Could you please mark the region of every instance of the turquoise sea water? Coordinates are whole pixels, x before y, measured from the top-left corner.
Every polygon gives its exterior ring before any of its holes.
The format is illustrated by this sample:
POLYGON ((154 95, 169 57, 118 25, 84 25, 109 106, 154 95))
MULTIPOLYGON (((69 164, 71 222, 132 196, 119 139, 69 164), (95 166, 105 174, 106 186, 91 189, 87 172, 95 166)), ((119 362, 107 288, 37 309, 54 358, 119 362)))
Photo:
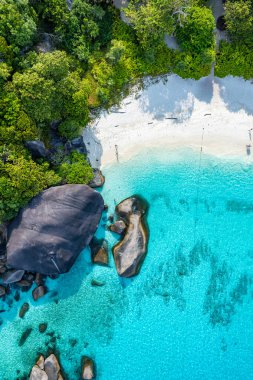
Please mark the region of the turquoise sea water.
MULTIPOLYGON (((108 214, 112 213, 116 203, 133 194, 141 194, 149 203, 148 223, 150 230, 149 250, 139 276, 131 280, 122 280, 117 276, 112 258, 110 269, 91 265, 88 249, 82 253, 70 273, 48 282, 50 293, 38 303, 33 302, 30 293, 22 295, 21 300, 14 303, 11 309, 0 314, 3 323, 0 327, 0 380, 14 380, 29 372, 39 352, 45 353, 48 347, 56 346, 60 353, 60 360, 69 380, 79 379, 81 355, 90 355, 96 360, 98 379, 103 380, 216 380, 220 379, 247 380, 253 377, 253 168, 251 162, 226 161, 203 155, 200 167, 199 155, 189 150, 172 152, 154 150, 143 152, 129 161, 105 168, 106 183, 102 191, 105 201, 110 207, 108 214), (30 309, 23 320, 18 317, 18 310, 28 296, 30 309), (23 347, 18 345, 22 332, 28 328, 33 328, 23 347), (39 333, 38 324, 48 322, 47 333, 39 333), (92 278, 103 282, 105 286, 95 287, 91 285, 92 278)), ((105 236, 112 245, 117 238, 101 227, 96 235, 105 236)), ((105 213, 101 225, 108 224, 105 213)), ((8 309, 4 304, 0 309, 8 309)))

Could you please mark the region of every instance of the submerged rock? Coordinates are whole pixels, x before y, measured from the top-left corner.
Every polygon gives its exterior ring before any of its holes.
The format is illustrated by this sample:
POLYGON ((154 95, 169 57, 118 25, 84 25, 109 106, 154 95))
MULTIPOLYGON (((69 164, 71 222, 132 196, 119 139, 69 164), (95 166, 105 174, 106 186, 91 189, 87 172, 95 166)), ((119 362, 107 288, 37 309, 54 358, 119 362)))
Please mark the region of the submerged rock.
POLYGON ((17 269, 21 269, 32 272, 36 272, 48 275, 67 272, 71 267, 79 254, 90 242, 96 230, 102 214, 104 205, 102 196, 88 186, 84 185, 62 185, 64 186, 53 187, 44 191, 32 199, 28 206, 22 209, 16 218, 11 224, 8 229, 8 233, 9 237, 7 245, 7 262, 10 267, 17 269))
POLYGON ((47 325, 48 327, 47 323, 42 323, 40 324, 39 325, 39 331, 40 333, 44 333, 47 329, 47 325))
POLYGON ((29 305, 28 303, 24 303, 21 307, 20 311, 19 312, 19 316, 20 318, 24 318, 25 314, 27 313, 29 309, 29 305))
POLYGON ((85 380, 90 380, 95 379, 96 375, 95 374, 95 367, 94 363, 92 359, 86 356, 85 355, 82 359, 82 379, 85 380))
POLYGON ((34 301, 36 301, 40 298, 44 296, 47 292, 46 288, 44 287, 46 286, 41 285, 37 287, 33 290, 33 292, 32 293, 34 301))
POLYGON ((127 231, 122 241, 121 241, 113 247, 113 253, 118 275, 125 277, 132 277, 138 273, 147 251, 148 235, 148 231, 143 220, 143 215, 145 214, 147 207, 145 203, 141 199, 136 196, 125 199, 116 207, 116 211, 119 217, 123 218, 127 225, 127 231))
POLYGON ((93 179, 89 182, 89 186, 93 188, 103 187, 101 186, 103 186, 105 182, 105 178, 102 173, 99 169, 93 169, 93 173, 94 175, 93 179))
POLYGON ((91 241, 90 245, 91 253, 92 260, 94 264, 98 264, 102 265, 107 266, 109 261, 108 252, 108 245, 106 241, 107 240, 98 240, 93 238, 91 241))
POLYGON ((30 335, 32 331, 32 328, 27 328, 23 333, 21 336, 21 337, 18 344, 20 347, 24 345, 27 339, 30 335))

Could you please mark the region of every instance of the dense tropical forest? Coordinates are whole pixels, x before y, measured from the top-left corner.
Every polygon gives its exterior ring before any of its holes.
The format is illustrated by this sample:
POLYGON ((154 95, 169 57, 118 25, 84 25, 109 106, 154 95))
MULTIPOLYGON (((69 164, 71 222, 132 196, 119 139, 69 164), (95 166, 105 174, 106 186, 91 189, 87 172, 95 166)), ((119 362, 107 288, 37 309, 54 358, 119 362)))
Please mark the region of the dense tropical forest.
POLYGON ((70 140, 78 136, 81 130, 98 111, 118 102, 136 80, 148 75, 157 75, 173 72, 185 78, 198 79, 209 74, 214 63, 216 76, 225 76, 230 74, 248 79, 253 77, 253 0, 231 0, 224 2, 225 14, 221 27, 226 30, 227 38, 216 44, 214 15, 204 0, 132 0, 125 12, 129 24, 121 20, 119 10, 114 7, 112 1, 78 0, 71 2, 64 0, 0 0, 0 199, 0 223, 13 218, 21 206, 25 205, 31 198, 45 188, 62 183, 88 183, 92 178, 93 172, 83 153, 66 148, 70 140), (26 141, 39 140, 44 142, 48 153, 45 157, 35 158, 26 147, 26 141), (164 35, 174 36, 180 49, 170 49, 165 42, 164 35), (53 144, 53 138, 57 133, 59 144, 53 144))

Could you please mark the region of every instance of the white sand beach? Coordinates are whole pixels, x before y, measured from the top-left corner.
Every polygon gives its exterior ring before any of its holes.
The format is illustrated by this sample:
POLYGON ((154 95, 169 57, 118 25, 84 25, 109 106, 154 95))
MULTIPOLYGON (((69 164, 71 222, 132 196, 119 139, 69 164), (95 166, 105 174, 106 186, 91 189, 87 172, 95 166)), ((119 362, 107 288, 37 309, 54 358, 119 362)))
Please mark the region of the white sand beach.
POLYGON ((228 77, 222 79, 209 76, 197 81, 189 79, 185 80, 175 75, 169 75, 161 78, 146 79, 144 89, 140 90, 133 89, 132 93, 121 102, 120 107, 112 107, 109 112, 105 111, 84 130, 84 139, 89 151, 89 159, 94 167, 99 167, 119 161, 127 160, 144 149, 156 147, 167 147, 168 149, 189 148, 200 150, 202 145, 204 153, 220 156, 252 160, 253 154, 253 84, 240 78, 228 77))

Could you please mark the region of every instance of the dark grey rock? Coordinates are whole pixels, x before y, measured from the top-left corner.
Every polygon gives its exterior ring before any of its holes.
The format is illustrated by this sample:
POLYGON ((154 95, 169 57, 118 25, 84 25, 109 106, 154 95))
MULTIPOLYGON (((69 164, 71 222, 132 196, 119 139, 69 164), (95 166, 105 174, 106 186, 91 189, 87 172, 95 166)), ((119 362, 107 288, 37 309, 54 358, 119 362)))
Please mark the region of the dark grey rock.
POLYGON ((127 227, 124 221, 123 220, 119 220, 117 221, 113 224, 109 226, 109 229, 110 231, 118 234, 121 235, 125 232, 127 227))
POLYGON ((63 185, 65 186, 53 187, 41 193, 32 199, 28 206, 23 209, 9 227, 8 231, 9 237, 7 248, 7 262, 10 267, 49 275, 67 272, 71 267, 79 254, 90 242, 98 226, 103 210, 104 204, 102 196, 88 186, 84 185, 63 185))
POLYGON ((21 280, 25 272, 24 270, 10 270, 4 274, 2 278, 2 279, 5 284, 9 284, 17 282, 21 280))
POLYGON ((29 141, 25 142, 25 145, 26 147, 30 152, 33 158, 46 158, 48 154, 48 153, 43 142, 38 140, 39 141, 35 140, 33 141, 29 141))
POLYGON ((116 208, 116 211, 119 217, 124 218, 127 225, 127 231, 122 241, 121 241, 113 247, 113 254, 118 274, 123 277, 131 277, 137 275, 147 252, 148 232, 143 219, 143 215, 146 213, 147 205, 139 198, 135 196, 126 199, 119 204, 116 208))
POLYGON ((48 324, 46 323, 43 323, 39 324, 39 331, 40 333, 44 333, 47 329, 48 324))
POLYGON ((96 376, 95 371, 95 366, 94 361, 90 358, 86 356, 85 355, 82 359, 82 380, 90 380, 95 379, 96 376))
POLYGON ((72 139, 70 142, 72 146, 73 147, 77 148, 86 146, 84 144, 83 138, 84 137, 80 136, 79 137, 72 139))
POLYGON ((28 303, 24 303, 21 307, 20 311, 19 312, 19 317, 23 319, 25 315, 28 311, 29 309, 29 305, 28 303))
POLYGON ((109 262, 108 251, 108 245, 106 240, 98 240, 94 238, 93 238, 90 243, 91 255, 93 263, 96 264, 107 266, 109 262))
POLYGON ((89 182, 89 186, 93 188, 103 187, 101 186, 103 186, 105 182, 105 178, 102 173, 99 169, 93 169, 93 173, 94 175, 93 179, 89 182))
POLYGON ((27 339, 30 335, 32 331, 32 328, 27 328, 23 333, 21 336, 21 337, 18 344, 20 347, 24 345, 25 344, 27 339))
POLYGON ((4 257, 6 254, 7 235, 7 228, 5 224, 0 224, 0 257, 4 257))
POLYGON ((34 301, 35 300, 36 301, 40 298, 44 296, 47 292, 47 288, 46 290, 45 286, 41 285, 37 287, 33 290, 32 294, 33 296, 34 301))

